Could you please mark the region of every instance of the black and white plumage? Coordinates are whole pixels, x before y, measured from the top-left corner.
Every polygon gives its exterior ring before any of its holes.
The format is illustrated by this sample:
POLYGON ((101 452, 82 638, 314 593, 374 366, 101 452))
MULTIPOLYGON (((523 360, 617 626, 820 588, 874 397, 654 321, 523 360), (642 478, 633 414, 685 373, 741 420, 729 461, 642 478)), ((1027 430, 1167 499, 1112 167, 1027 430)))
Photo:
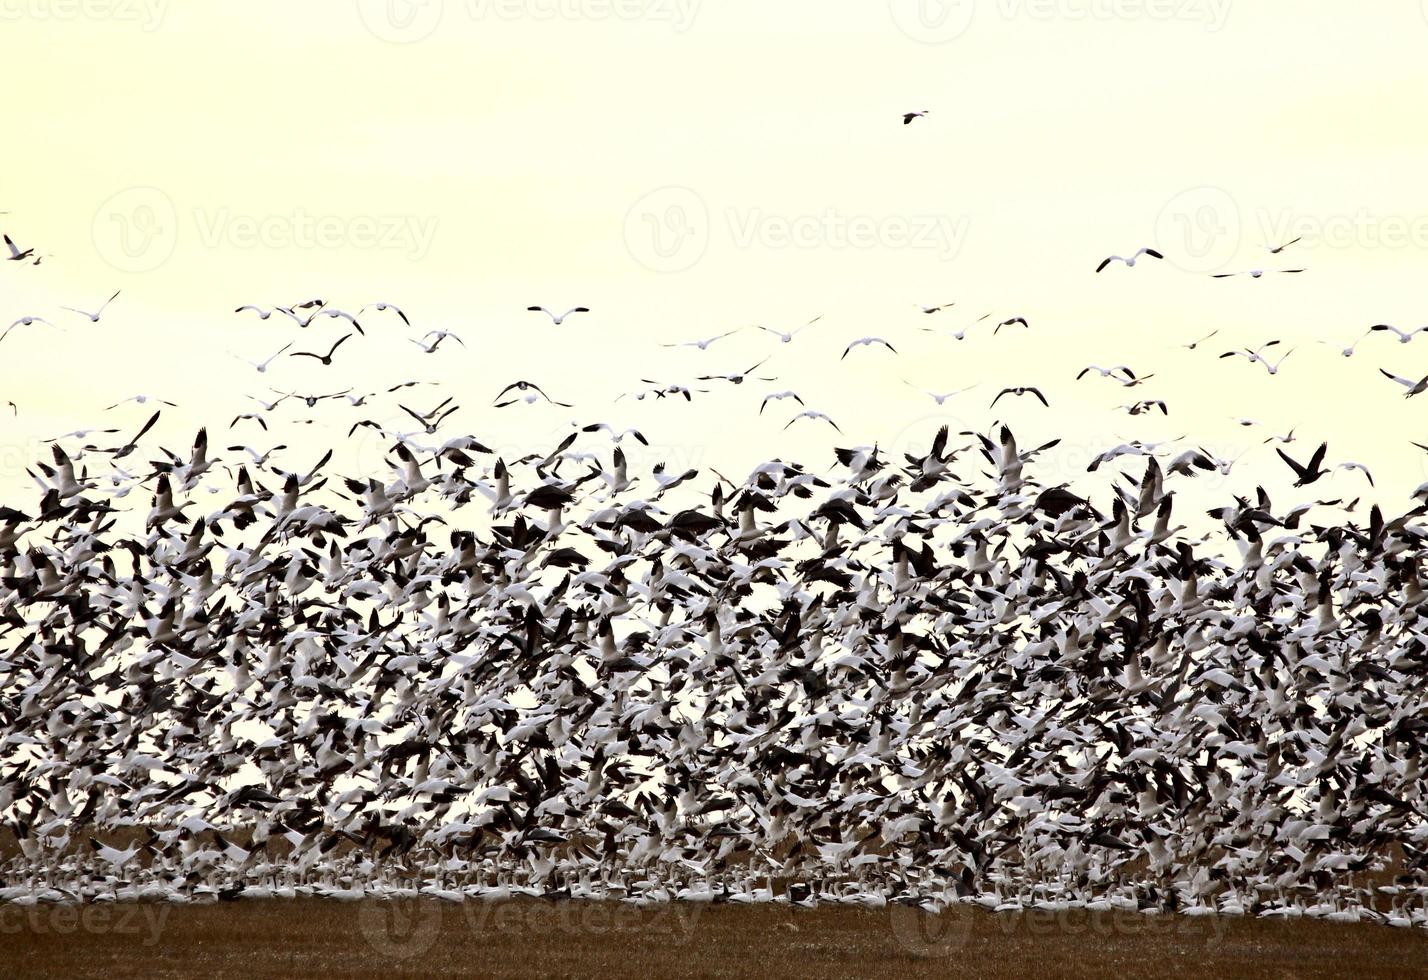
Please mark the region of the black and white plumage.
POLYGON ((1380 373, 1391 380, 1406 388, 1405 398, 1413 397, 1428 389, 1428 375, 1418 380, 1402 377, 1380 368, 1380 373))
POLYGON ((779 338, 781 343, 790 343, 794 337, 808 327, 822 319, 822 314, 811 319, 801 326, 791 331, 783 332, 760 324, 758 328, 779 338))
POLYGON ((493 402, 493 406, 497 408, 505 407, 520 402, 532 404, 539 400, 544 400, 554 405, 568 408, 573 406, 569 403, 562 402, 551 398, 535 383, 523 380, 518 380, 507 385, 499 392, 493 402), (521 393, 516 397, 502 402, 501 398, 512 392, 521 393))
POLYGON ((590 312, 590 309, 584 306, 576 306, 569 309, 562 313, 557 314, 543 306, 536 305, 527 307, 527 311, 532 312, 539 312, 547 315, 555 326, 560 326, 568 316, 578 313, 585 313, 590 312))
POLYGON ((995 406, 1002 397, 1009 395, 1017 397, 1031 395, 1040 401, 1044 406, 1049 408, 1049 402, 1039 388, 1032 386, 1014 386, 1004 388, 995 396, 991 403, 991 407, 995 406))
POLYGON ((1160 260, 1164 258, 1162 253, 1151 247, 1141 247, 1128 257, 1117 255, 1108 256, 1099 263, 1095 271, 1100 273, 1113 263, 1118 262, 1128 267, 1134 267, 1141 256, 1147 256, 1154 259, 1160 260))
POLYGON ((889 342, 883 338, 874 336, 870 336, 857 339, 848 344, 841 356, 839 360, 844 359, 856 348, 874 346, 880 345, 895 354, 898 353, 896 348, 889 342))
POLYGON ((3 238, 4 243, 8 252, 6 259, 9 261, 22 261, 35 257, 35 251, 33 247, 22 249, 16 245, 9 235, 5 234, 3 238))

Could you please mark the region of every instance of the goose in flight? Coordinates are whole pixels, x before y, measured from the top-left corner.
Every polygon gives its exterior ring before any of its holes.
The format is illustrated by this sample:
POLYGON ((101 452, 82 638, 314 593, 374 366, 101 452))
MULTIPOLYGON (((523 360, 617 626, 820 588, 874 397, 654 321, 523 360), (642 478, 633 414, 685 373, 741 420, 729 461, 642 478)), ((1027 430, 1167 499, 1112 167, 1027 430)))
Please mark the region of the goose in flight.
POLYGON ((359 317, 365 314, 368 309, 374 309, 380 312, 384 312, 389 310, 396 313, 397 315, 406 326, 410 327, 411 323, 408 317, 402 309, 394 304, 385 302, 377 302, 368 304, 360 309, 358 315, 359 317))
POLYGON ((791 399, 797 402, 801 406, 806 405, 796 392, 790 390, 780 392, 772 393, 765 396, 762 401, 759 411, 760 416, 770 401, 779 401, 787 399, 791 399))
POLYGON ((1397 337, 1400 343, 1407 344, 1418 334, 1428 330, 1428 326, 1422 326, 1412 330, 1404 331, 1392 325, 1384 323, 1374 324, 1369 329, 1369 333, 1378 332, 1391 332, 1397 337))
POLYGON ((903 126, 909 125, 915 119, 925 117, 931 110, 916 110, 902 113, 903 126))
POLYGON ((160 417, 161 410, 155 410, 154 412, 132 438, 124 445, 108 451, 113 459, 123 458, 135 451, 141 439, 157 422, 160 417))
POLYGON ((1217 328, 1204 336, 1187 344, 1180 345, 1185 349, 1190 350, 1196 350, 1201 344, 1219 334, 1219 329, 1217 328))
POLYGON ((1324 340, 1319 340, 1318 343, 1327 346, 1337 348, 1341 356, 1346 358, 1351 357, 1355 354, 1357 346, 1367 337, 1372 333, 1372 329, 1357 337, 1350 345, 1340 348, 1335 342, 1324 340))
POLYGON ((351 313, 335 308, 320 307, 304 315, 296 311, 319 301, 310 301, 310 303, 291 308, 277 307, 277 311, 282 312, 294 320, 300 328, 305 329, 320 317, 344 319, 351 324, 358 334, 365 336, 365 332, 358 320, 351 313))
POLYGON ((308 408, 314 408, 319 401, 341 398, 351 392, 350 388, 341 391, 322 395, 302 394, 293 392, 287 393, 280 392, 274 389, 275 393, 282 394, 286 397, 292 397, 304 402, 308 408))
POLYGON ((107 407, 105 411, 111 410, 125 404, 132 403, 143 405, 151 401, 171 407, 177 407, 176 404, 156 396, 145 394, 138 394, 125 398, 107 407))
POLYGON ((292 342, 290 342, 263 361, 257 362, 252 361, 235 354, 233 356, 243 361, 256 369, 257 373, 266 373, 268 367, 272 361, 285 352, 292 346, 292 342))
POLYGON ((445 408, 453 399, 449 396, 428 413, 419 413, 404 405, 399 403, 398 407, 420 424, 427 435, 435 434, 440 424, 461 406, 455 405, 445 408))
POLYGON ((1000 322, 994 329, 994 336, 999 332, 1002 327, 1017 325, 1029 329, 1029 323, 1023 316, 1014 316, 1000 322))
POLYGON ((822 315, 820 314, 801 326, 787 333, 776 330, 759 324, 759 329, 763 330, 779 338, 780 342, 785 343, 789 343, 796 335, 809 326, 821 320, 822 315))
MULTIPOLYGON (((697 380, 704 381, 720 380, 727 381, 735 385, 741 385, 748 377, 752 376, 752 372, 762 366, 770 358, 765 358, 750 367, 740 372, 736 372, 720 375, 698 376, 697 380)), ((764 381, 775 381, 777 377, 756 377, 755 380, 764 381)))
POLYGON ((22 250, 15 244, 8 234, 4 234, 3 239, 9 253, 7 257, 7 261, 21 261, 30 258, 34 255, 34 248, 29 248, 22 250))
POLYGON ((35 323, 42 323, 48 326, 54 326, 51 322, 41 316, 23 316, 11 323, 0 337, 0 341, 4 340, 12 330, 19 326, 28 326, 35 323))
POLYGON ((1165 400, 1155 399, 1148 399, 1119 407, 1133 416, 1149 413, 1157 409, 1164 415, 1168 416, 1168 408, 1165 400))
POLYGON ((678 343, 673 343, 663 344, 662 346, 667 348, 688 347, 696 348, 702 351, 707 350, 709 346, 718 341, 739 332, 740 327, 739 328, 704 339, 678 343))
POLYGON ((929 306, 918 304, 918 308, 923 314, 928 315, 937 313, 945 309, 949 309, 955 305, 955 301, 933 306, 929 306))
POLYGON ((692 396, 695 392, 702 394, 708 393, 708 389, 692 389, 687 386, 676 384, 669 384, 651 379, 641 378, 642 383, 655 386, 645 390, 633 392, 624 392, 615 398, 616 402, 628 397, 633 397, 638 401, 642 401, 647 397, 651 395, 658 400, 673 396, 681 396, 687 401, 692 401, 692 396))
POLYGON ((959 394, 964 393, 979 386, 980 382, 961 388, 952 390, 944 393, 940 393, 920 388, 903 378, 904 384, 930 397, 938 406, 942 406, 946 401, 959 394))
POLYGON ((598 432, 602 431, 608 434, 613 442, 618 445, 626 435, 633 436, 636 441, 645 446, 649 445, 647 438, 638 429, 630 428, 619 430, 607 423, 599 422, 584 425, 580 430, 587 433, 598 432))
POLYGON ((510 383, 500 391, 493 402, 494 407, 499 408, 505 407, 520 401, 530 404, 534 403, 539 399, 543 399, 552 404, 562 407, 573 407, 570 403, 566 403, 555 400, 549 396, 537 385, 529 381, 520 380, 510 383), (503 402, 501 398, 513 390, 523 394, 503 402))
POLYGON ((434 353, 442 342, 449 337, 464 347, 466 346, 461 338, 453 332, 448 330, 431 330, 420 340, 409 338, 407 339, 422 349, 423 353, 430 354, 434 353), (426 341, 434 337, 429 343, 426 341))
POLYGON ((1379 369, 1383 375, 1408 389, 1404 398, 1412 398, 1428 389, 1428 375, 1417 381, 1393 374, 1383 369, 1379 369))
POLYGON ((1327 471, 1321 467, 1327 450, 1326 441, 1316 449, 1307 464, 1301 464, 1286 453, 1282 449, 1276 448, 1276 452, 1280 457, 1295 473, 1297 477, 1294 487, 1301 487, 1309 485, 1320 479, 1327 471))
POLYGON ((76 308, 65 306, 60 308, 79 314, 89 319, 91 323, 95 323, 99 322, 101 315, 108 306, 120 294, 120 290, 116 290, 95 312, 87 312, 76 308))
POLYGON ((532 312, 540 312, 546 314, 552 321, 555 326, 561 325, 566 318, 575 313, 579 313, 590 312, 589 308, 582 306, 573 307, 558 315, 543 306, 535 305, 527 307, 527 311, 532 312))
POLYGON ((1229 278, 1243 276, 1247 276, 1257 279, 1268 273, 1295 274, 1303 272, 1307 270, 1301 268, 1270 270, 1257 269, 1227 273, 1216 273, 1212 274, 1212 278, 1229 278))
POLYGON ((822 412, 814 410, 806 410, 794 416, 784 427, 785 430, 800 419, 820 420, 825 421, 841 434, 842 430, 829 416, 822 412))
POLYGON ((1263 246, 1269 254, 1278 254, 1282 252, 1286 249, 1302 240, 1302 236, 1298 236, 1277 246, 1263 246))
POLYGON ((1282 342, 1278 340, 1272 340, 1254 350, 1246 349, 1223 352, 1220 356, 1221 359, 1238 356, 1246 358, 1252 362, 1262 365, 1270 375, 1276 375, 1283 362, 1298 348, 1292 348, 1279 358, 1278 362, 1272 362, 1262 355, 1264 351, 1282 342))
POLYGON ((283 393, 276 390, 278 389, 270 389, 281 396, 272 402, 265 402, 256 396, 249 394, 245 396, 257 402, 263 412, 271 412, 281 403, 291 397, 297 397, 290 393, 283 393))
POLYGON ((1375 486, 1374 480, 1372 475, 1368 468, 1363 464, 1351 461, 1339 464, 1334 468, 1361 472, 1367 480, 1371 487, 1375 486))
MULTIPOLYGON (((950 332, 950 336, 959 341, 965 340, 968 330, 980 323, 990 318, 992 314, 988 313, 983 315, 960 329, 950 332)), ((920 327, 919 329, 924 332, 935 333, 940 333, 941 331, 928 327, 920 327)))
POLYGON ((1009 394, 1015 396, 1023 396, 1029 394, 1033 395, 1042 402, 1044 406, 1049 408, 1049 403, 1043 393, 1037 388, 1033 386, 1016 386, 1002 389, 993 400, 990 407, 994 407, 1001 397, 1009 394))
MULTIPOLYGON (((1137 379, 1134 371, 1127 366, 1123 365, 1107 368, 1096 365, 1089 365, 1081 370, 1076 376, 1076 380, 1080 380, 1093 371, 1098 373, 1100 377, 1113 379, 1123 384, 1135 384, 1137 379)), ((1148 374, 1147 378, 1152 376, 1148 374)))
POLYGON ((336 351, 341 345, 351 338, 354 334, 348 333, 335 342, 326 354, 322 354, 310 352, 294 352, 288 356, 295 357, 307 357, 315 359, 325 366, 330 366, 336 351))
POLYGON ((876 345, 880 344, 896 355, 899 352, 886 340, 882 338, 873 336, 859 338, 848 344, 839 360, 845 359, 851 351, 858 347, 876 345))
POLYGON ((1141 247, 1129 257, 1125 257, 1118 255, 1111 255, 1102 260, 1096 269, 1096 273, 1100 273, 1113 262, 1120 262, 1129 267, 1134 267, 1138 259, 1143 255, 1159 260, 1164 258, 1161 252, 1149 247, 1141 247))

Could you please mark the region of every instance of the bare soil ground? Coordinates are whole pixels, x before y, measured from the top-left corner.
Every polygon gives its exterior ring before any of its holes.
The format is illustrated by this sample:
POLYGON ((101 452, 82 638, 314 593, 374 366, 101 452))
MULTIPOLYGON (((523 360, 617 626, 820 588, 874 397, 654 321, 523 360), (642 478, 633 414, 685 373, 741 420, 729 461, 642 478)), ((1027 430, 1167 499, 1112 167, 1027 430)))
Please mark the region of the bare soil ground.
POLYGON ((676 976, 874 977, 941 976, 1000 978, 1205 976, 1275 980, 1317 977, 1428 977, 1428 931, 1363 924, 1077 912, 996 914, 963 907, 934 918, 904 907, 876 910, 824 906, 812 911, 779 905, 748 906, 683 903, 642 909, 620 903, 528 900, 455 904, 429 899, 355 902, 297 899, 190 905, 136 903, 115 905, 0 907, 0 977, 383 977, 392 975, 669 977, 676 976))

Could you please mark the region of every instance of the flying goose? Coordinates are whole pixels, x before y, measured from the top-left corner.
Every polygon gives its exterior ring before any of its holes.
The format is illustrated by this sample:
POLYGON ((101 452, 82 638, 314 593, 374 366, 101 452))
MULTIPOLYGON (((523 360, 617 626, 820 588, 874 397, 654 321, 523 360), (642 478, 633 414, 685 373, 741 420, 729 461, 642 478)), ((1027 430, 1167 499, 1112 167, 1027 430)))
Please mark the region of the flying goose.
POLYGON ((4 234, 3 239, 9 253, 6 260, 13 261, 20 261, 30 258, 34 255, 34 248, 28 248, 22 251, 12 240, 8 234, 4 234))
POLYGON ((1381 374, 1408 389, 1404 398, 1410 398, 1428 389, 1428 375, 1417 381, 1395 375, 1383 369, 1379 369, 1381 374))
POLYGON ((42 317, 34 316, 22 316, 10 324, 3 333, 0 333, 0 341, 4 340, 12 330, 19 326, 28 326, 35 323, 42 323, 48 326, 54 326, 51 322, 42 317))
POLYGON ((539 399, 543 399, 552 404, 562 407, 574 407, 570 404, 551 399, 537 384, 528 381, 518 380, 507 385, 501 390, 493 401, 494 407, 498 408, 505 407, 520 401, 531 405, 539 399), (501 398, 508 393, 517 390, 521 395, 503 402, 501 398))
POLYGON ((384 312, 389 310, 395 312, 405 326, 411 327, 411 323, 407 315, 402 309, 394 304, 385 302, 377 302, 366 305, 359 310, 358 317, 363 316, 368 309, 374 309, 380 312, 384 312))
POLYGON ((527 307, 527 311, 532 312, 540 312, 546 314, 552 321, 554 326, 560 326, 567 317, 575 313, 579 313, 590 312, 589 308, 582 306, 573 307, 558 315, 545 307, 536 305, 527 307))
POLYGON ((1212 274, 1212 278, 1229 278, 1243 276, 1247 276, 1257 279, 1268 273, 1296 274, 1306 271, 1304 268, 1293 268, 1291 269, 1279 269, 1271 270, 1255 269, 1238 272, 1224 273, 1216 273, 1212 274))
POLYGON ((894 354, 898 353, 895 347, 886 340, 880 337, 870 336, 855 340, 846 347, 839 360, 845 359, 851 351, 858 347, 876 345, 882 345, 894 354))
POLYGON ((820 314, 801 326, 791 331, 785 333, 760 324, 758 328, 776 336, 783 343, 789 343, 799 333, 806 328, 822 319, 822 315, 820 314))
POLYGON ((264 360, 259 362, 255 362, 242 357, 236 354, 231 355, 243 361, 256 369, 257 373, 266 373, 269 365, 278 357, 285 352, 292 346, 292 342, 290 342, 264 360))
POLYGON ((822 412, 813 410, 806 410, 799 413, 789 420, 784 427, 786 429, 800 419, 820 420, 825 421, 837 431, 841 434, 842 430, 829 416, 822 412))
POLYGON ((1314 452, 1307 464, 1300 464, 1281 449, 1276 448, 1276 452, 1285 463, 1295 472, 1297 479, 1294 486, 1299 487, 1310 485, 1320 479, 1327 471, 1321 467, 1327 450, 1327 443, 1322 443, 1314 452))
POLYGON ((1009 394, 1015 396, 1023 396, 1029 394, 1034 396, 1041 401, 1043 405, 1049 408, 1049 403, 1044 395, 1038 388, 1031 386, 1017 386, 1002 389, 993 400, 990 407, 994 407, 1001 397, 1009 394))
POLYGON ((662 344, 666 348, 687 347, 691 347, 696 348, 702 351, 707 350, 709 346, 718 341, 739 332, 740 327, 708 338, 686 342, 662 344))
POLYGON ((312 358, 319 361, 323 366, 330 366, 336 351, 341 345, 351 338, 355 334, 349 333, 343 336, 334 343, 326 354, 315 353, 311 352, 294 352, 289 355, 291 357, 305 357, 312 358))
POLYGON ((944 393, 939 393, 921 388, 904 379, 903 384, 930 397, 938 406, 942 406, 945 402, 959 394, 969 391, 979 386, 980 382, 960 388, 951 390, 944 393))
POLYGON ((116 290, 95 312, 88 312, 71 307, 63 306, 61 308, 81 315, 87 318, 90 322, 95 323, 99 322, 101 316, 104 311, 113 301, 120 294, 120 290, 116 290))
POLYGON ((422 349, 423 353, 430 354, 434 353, 442 342, 448 337, 465 347, 464 341, 454 332, 447 330, 431 330, 420 341, 409 337, 408 339, 422 349), (428 338, 436 338, 427 343, 428 338))
POLYGON ((1158 260, 1163 259, 1163 255, 1158 251, 1149 247, 1141 247, 1129 257, 1123 257, 1119 255, 1111 255, 1102 260, 1096 268, 1096 273, 1100 273, 1113 262, 1120 262, 1129 267, 1134 267, 1142 254, 1158 260))

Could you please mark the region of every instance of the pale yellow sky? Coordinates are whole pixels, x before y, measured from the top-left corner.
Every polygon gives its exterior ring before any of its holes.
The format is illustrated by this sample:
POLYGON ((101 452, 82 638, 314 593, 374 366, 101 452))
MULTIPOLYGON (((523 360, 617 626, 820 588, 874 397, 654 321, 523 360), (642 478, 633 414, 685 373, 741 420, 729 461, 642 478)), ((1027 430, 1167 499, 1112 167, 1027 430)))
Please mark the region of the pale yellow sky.
MULTIPOLYGON (((509 450, 558 438, 572 418, 641 426, 670 466, 716 466, 728 474, 774 454, 828 464, 831 444, 918 445, 944 420, 962 428, 1008 419, 1027 442, 1066 438, 1042 479, 1076 479, 1093 453, 1125 439, 1181 436, 1230 455, 1270 434, 1234 425, 1240 415, 1330 441, 1330 458, 1368 463, 1393 507, 1424 478, 1422 408, 1376 370, 1418 377, 1428 370, 1428 336, 1406 346, 1375 335, 1348 361, 1337 350, 1380 320, 1412 328, 1428 322, 1421 284, 1428 250, 1428 133, 1421 124, 1428 22, 1418 2, 1367 5, 1209 0, 1077 0, 697 2, 693 0, 483 0, 213 4, 128 0, 0 0, 0 51, 9 81, 0 228, 48 257, 39 265, 0 263, 3 324, 28 313, 54 321, 16 329, 0 348, 6 395, 20 406, 0 458, 0 488, 25 484, 24 462, 47 452, 43 439, 80 426, 137 426, 151 406, 103 407, 140 391, 176 401, 158 430, 175 451, 205 422, 217 432, 267 386, 318 393, 419 378, 443 381, 463 407, 443 432, 469 432, 509 450), (326 349, 344 330, 232 314, 238 304, 296 302, 316 295, 350 311, 380 299, 402 305, 418 330, 373 313, 328 369, 283 357, 261 376, 228 352, 259 360, 294 338, 298 349, 326 349), (692 403, 612 400, 647 377, 673 383, 747 367, 765 357, 777 382, 722 386, 692 403), (802 421, 786 433, 787 402, 756 414, 761 396, 790 387, 842 425, 844 437, 802 421), (522 377, 577 407, 489 408, 497 390, 522 377), (1218 352, 1274 338, 1296 349, 1278 376, 1218 352), (1157 377, 1137 389, 1072 377, 1085 364, 1126 364, 1157 377), (1092 272, 1103 256, 1157 244, 1168 261, 1092 272), (1054 409, 1026 402, 987 404, 1007 384, 1040 384, 1054 409), (425 357, 407 339, 438 326, 467 342, 425 357), (532 303, 594 310, 559 327, 523 310, 532 303), (1113 407, 1144 397, 1167 399, 1171 417, 1129 416, 1113 407), (1304 266, 1305 274, 1219 280, 1206 272, 1304 266), (821 313, 824 318, 785 346, 752 324, 792 328, 821 313), (934 390, 981 385, 940 408, 902 381, 934 390), (91 306, 124 290, 97 325, 58 308, 91 306), (660 345, 746 328, 703 352, 660 345), (989 323, 1020 313, 1033 329, 990 338, 989 323), (862 348, 838 360, 848 341, 883 335, 901 352, 862 348), (918 328, 958 329, 991 312, 962 342, 918 328), (1175 348, 1218 328, 1220 335, 1195 352, 1175 348), (1305 240, 1277 256, 1262 248, 1298 234, 1305 240), (953 309, 926 317, 915 306, 951 301, 953 309), (932 110, 906 127, 901 112, 932 110)), ((271 439, 246 426, 212 441, 323 445, 358 417, 328 404, 318 425, 271 439)), ((1263 446, 1246 455, 1231 484, 1282 487, 1286 468, 1263 446)), ((1354 496, 1362 477, 1341 472, 1313 489, 1354 496)), ((404 429, 393 399, 370 414, 404 429)), ((401 400, 425 409, 442 397, 404 392, 401 400)))

